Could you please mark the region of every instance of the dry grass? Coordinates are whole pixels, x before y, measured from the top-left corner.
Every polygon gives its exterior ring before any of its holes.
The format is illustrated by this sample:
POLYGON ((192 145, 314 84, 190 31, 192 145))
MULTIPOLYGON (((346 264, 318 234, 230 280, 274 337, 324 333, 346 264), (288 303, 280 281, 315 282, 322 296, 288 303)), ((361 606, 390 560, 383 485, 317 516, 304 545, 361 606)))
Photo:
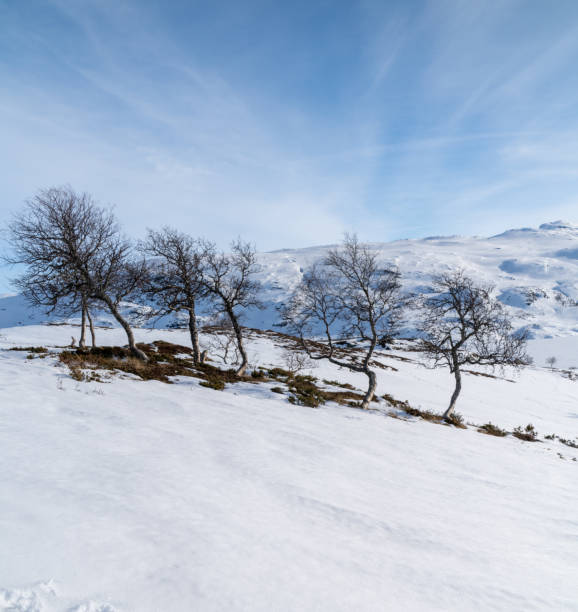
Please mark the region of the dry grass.
POLYGON ((508 435, 508 432, 489 422, 480 426, 477 430, 478 432, 498 437, 504 437, 508 435))
POLYGON ((536 442, 539 441, 537 437, 538 433, 532 424, 528 424, 523 430, 520 426, 516 427, 512 433, 513 436, 524 441, 536 442))
POLYGON ((40 346, 41 347, 36 347, 30 346, 32 347, 14 347, 7 349, 10 351, 23 351, 36 354, 44 354, 48 353, 48 349, 44 347, 40 346))
POLYGON ((409 415, 421 418, 430 422, 441 423, 443 419, 441 415, 428 410, 423 410, 412 407, 407 401, 398 400, 389 394, 385 394, 381 397, 388 403, 395 408, 404 412, 409 415))
POLYGON ((443 422, 447 424, 461 429, 465 429, 467 428, 464 422, 463 416, 459 413, 454 412, 444 419, 443 418, 443 422))
POLYGON ((353 391, 355 388, 354 386, 348 383, 341 383, 335 380, 331 380, 323 379, 323 383, 329 386, 332 386, 341 388, 353 391))
POLYGON ((558 438, 561 443, 572 448, 578 449, 578 443, 572 440, 568 439, 560 438, 561 437, 558 438))
POLYGON ((151 344, 138 344, 138 347, 146 353, 148 361, 144 362, 132 356, 128 349, 121 347, 101 347, 89 349, 64 350, 59 355, 59 360, 69 367, 72 377, 78 381, 102 380, 100 372, 107 371, 113 373, 121 372, 135 376, 142 380, 154 380, 170 383, 173 376, 184 376, 202 379, 209 388, 222 389, 226 383, 232 383, 247 379, 236 377, 234 370, 222 370, 209 364, 194 366, 191 356, 192 351, 188 347, 161 341, 157 341, 151 344))

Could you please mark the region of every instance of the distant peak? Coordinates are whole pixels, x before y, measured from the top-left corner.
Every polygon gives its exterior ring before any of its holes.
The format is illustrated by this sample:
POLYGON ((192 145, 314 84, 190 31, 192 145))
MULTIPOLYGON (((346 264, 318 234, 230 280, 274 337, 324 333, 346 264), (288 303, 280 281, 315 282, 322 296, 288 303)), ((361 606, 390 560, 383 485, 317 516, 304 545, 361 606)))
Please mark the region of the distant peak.
POLYGON ((572 223, 567 221, 559 220, 541 224, 538 229, 527 227, 511 229, 492 237, 493 238, 501 238, 510 237, 514 238, 526 236, 530 234, 537 234, 538 232, 553 231, 560 231, 560 230, 573 233, 578 233, 578 225, 572 223))
POLYGON ((545 223, 539 226, 539 230, 554 230, 561 229, 578 230, 578 226, 572 223, 563 220, 554 221, 549 223, 545 223))

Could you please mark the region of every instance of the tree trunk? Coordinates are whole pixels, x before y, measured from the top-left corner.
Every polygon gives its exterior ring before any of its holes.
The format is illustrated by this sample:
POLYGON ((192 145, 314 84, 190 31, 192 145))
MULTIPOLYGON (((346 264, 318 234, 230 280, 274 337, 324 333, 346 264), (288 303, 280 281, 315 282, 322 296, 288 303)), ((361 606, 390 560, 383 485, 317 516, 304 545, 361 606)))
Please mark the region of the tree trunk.
POLYGON ((79 349, 85 349, 86 347, 85 341, 86 321, 86 306, 83 300, 82 308, 81 321, 81 331, 79 343, 79 349))
POLYGON ((109 298, 106 295, 103 300, 107 305, 111 313, 121 326, 122 326, 126 333, 130 350, 133 355, 140 360, 144 361, 148 361, 146 354, 136 346, 132 330, 128 322, 123 318, 114 302, 109 298))
POLYGON ((443 418, 447 420, 453 412, 459 395, 461 391, 461 372, 459 366, 454 366, 455 388, 451 398, 450 404, 448 408, 444 413, 443 418))
POLYGON ((238 349, 241 356, 241 363, 236 371, 236 375, 240 377, 244 375, 248 365, 248 359, 247 354, 244 347, 243 340, 242 331, 237 319, 236 315, 232 309, 227 309, 228 315, 233 326, 237 342, 238 349))
POLYGON ((95 332, 93 324, 92 316, 91 316, 89 308, 87 306, 86 311, 86 313, 89 324, 90 333, 91 333, 92 348, 95 348, 96 346, 95 336, 95 332))
POLYGON ((195 309, 194 302, 191 302, 188 308, 189 320, 188 322, 192 347, 193 355, 193 361, 196 366, 202 363, 201 358, 197 325, 195 309))
POLYGON ((364 372, 368 376, 369 382, 367 391, 363 399, 361 404, 361 408, 366 409, 370 408, 370 403, 375 395, 375 391, 377 386, 376 373, 368 369, 364 372))

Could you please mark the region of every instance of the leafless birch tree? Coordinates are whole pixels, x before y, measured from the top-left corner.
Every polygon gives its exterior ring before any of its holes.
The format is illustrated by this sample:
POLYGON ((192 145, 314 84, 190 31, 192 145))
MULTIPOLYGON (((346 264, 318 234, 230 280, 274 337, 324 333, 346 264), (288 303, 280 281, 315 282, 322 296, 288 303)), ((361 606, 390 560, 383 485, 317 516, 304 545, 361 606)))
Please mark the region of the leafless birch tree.
POLYGON ((70 307, 74 305, 82 306, 82 295, 88 303, 97 302, 104 304, 125 331, 131 352, 139 359, 146 360, 146 355, 136 346, 131 326, 121 314, 119 308, 120 302, 132 295, 142 282, 146 272, 145 262, 133 258, 131 243, 121 235, 118 225, 112 213, 98 206, 87 193, 78 194, 68 187, 40 191, 34 198, 28 201, 23 212, 16 216, 9 226, 9 232, 13 255, 9 258, 9 262, 26 265, 26 270, 15 283, 33 303, 50 307, 70 307))
POLYGON ((478 284, 461 270, 453 272, 435 277, 433 286, 434 294, 417 300, 421 318, 418 328, 422 336, 419 344, 422 351, 433 360, 433 367, 448 367, 455 379, 455 387, 448 407, 443 416, 447 419, 453 412, 462 387, 462 365, 508 366, 519 367, 529 364, 530 360, 526 352, 527 332, 513 333, 512 325, 503 307, 493 296, 493 286, 478 284))
POLYGON ((254 277, 259 270, 254 246, 239 239, 232 243, 230 253, 218 252, 214 244, 207 244, 206 259, 203 274, 203 283, 216 308, 215 315, 225 314, 229 319, 233 328, 241 361, 236 371, 237 376, 242 376, 246 371, 248 364, 248 358, 243 338, 243 332, 240 321, 244 311, 250 308, 263 308, 259 298, 260 284, 254 277))
POLYGON ((302 347, 313 361, 324 359, 334 364, 367 375, 368 387, 362 402, 362 408, 368 408, 375 394, 377 383, 376 375, 372 367, 372 359, 377 346, 386 344, 395 336, 403 305, 400 293, 400 273, 395 269, 382 266, 377 254, 359 242, 356 236, 346 236, 341 248, 331 250, 322 262, 312 266, 304 275, 302 280, 283 312, 283 317, 290 329, 298 335, 302 347), (362 349, 346 355, 338 345, 341 340, 355 338, 362 342, 362 349), (313 340, 318 334, 323 341, 313 340))
POLYGON ((149 275, 143 291, 156 305, 156 315, 160 315, 182 311, 186 311, 193 353, 193 360, 196 365, 201 364, 201 358, 196 309, 198 301, 206 296, 207 290, 202 280, 207 248, 203 242, 169 227, 165 227, 160 231, 149 230, 147 240, 139 246, 142 251, 155 259, 149 264, 149 275))

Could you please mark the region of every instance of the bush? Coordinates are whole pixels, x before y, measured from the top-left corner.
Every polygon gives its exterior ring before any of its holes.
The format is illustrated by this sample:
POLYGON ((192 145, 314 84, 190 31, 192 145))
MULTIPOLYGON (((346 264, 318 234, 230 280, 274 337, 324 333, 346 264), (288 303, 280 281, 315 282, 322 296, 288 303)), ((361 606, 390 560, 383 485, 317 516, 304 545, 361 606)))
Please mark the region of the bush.
POLYGON ((311 407, 317 407, 325 403, 325 398, 323 392, 315 385, 313 381, 309 380, 311 377, 296 376, 293 380, 288 381, 288 386, 289 390, 292 394, 289 398, 290 402, 297 405, 301 405, 311 407))
POLYGON ((284 394, 284 389, 281 387, 276 386, 276 387, 271 388, 271 391, 275 393, 282 394, 284 394))
POLYGON ((507 436, 508 432, 489 422, 477 428, 479 432, 498 437, 503 437, 507 436))
POLYGON ((88 349, 63 350, 58 356, 59 360, 71 369, 71 376, 77 380, 96 380, 82 371, 107 370, 113 372, 122 372, 136 376, 142 380, 156 380, 167 383, 171 382, 171 377, 180 376, 199 378, 204 380, 209 388, 220 389, 224 388, 225 383, 232 383, 247 379, 237 377, 234 370, 222 370, 212 365, 206 363, 195 367, 192 361, 188 356, 192 349, 162 341, 158 341, 151 344, 136 345, 148 355, 148 361, 144 362, 133 357, 128 349, 121 347, 108 346, 88 349))
POLYGON ((220 379, 214 378, 204 381, 200 381, 199 385, 204 387, 216 390, 223 390, 225 387, 225 383, 220 379))
POLYGON ((516 438, 526 441, 537 441, 538 432, 537 432, 532 424, 528 424, 523 430, 520 426, 516 427, 512 433, 516 438))
POLYGON ((392 406, 404 412, 409 415, 421 418, 430 422, 441 423, 443 419, 442 415, 433 412, 428 410, 423 410, 412 407, 407 401, 398 400, 389 394, 385 394, 381 397, 392 406))
POLYGON ((354 386, 348 383, 341 383, 335 380, 331 380, 323 379, 323 383, 329 386, 334 386, 353 391, 355 388, 354 386))
POLYGON ((281 368, 276 367, 268 370, 268 375, 273 378, 276 379, 283 379, 292 378, 292 373, 287 370, 285 370, 281 368))
POLYGON ((7 350, 12 351, 25 351, 31 353, 40 354, 44 354, 48 353, 48 349, 44 347, 40 346, 41 347, 35 347, 32 346, 28 347, 13 347, 7 350))
POLYGON ((453 412, 449 416, 444 419, 446 423, 462 429, 466 429, 467 428, 463 421, 464 421, 463 417, 461 414, 453 412))
POLYGON ((260 369, 256 369, 251 372, 251 379, 255 380, 256 381, 263 381, 267 379, 266 372, 260 369))
POLYGON ((318 379, 314 376, 310 375, 295 375, 294 377, 294 381, 299 384, 306 383, 312 383, 317 382, 318 379))

